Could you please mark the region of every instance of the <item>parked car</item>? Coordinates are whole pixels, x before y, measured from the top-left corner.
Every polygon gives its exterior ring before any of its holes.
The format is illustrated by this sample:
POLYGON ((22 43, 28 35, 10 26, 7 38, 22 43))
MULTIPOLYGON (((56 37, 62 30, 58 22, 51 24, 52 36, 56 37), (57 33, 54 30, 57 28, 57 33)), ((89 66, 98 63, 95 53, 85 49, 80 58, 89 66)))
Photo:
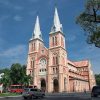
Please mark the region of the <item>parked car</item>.
POLYGON ((45 95, 45 93, 39 89, 31 88, 25 88, 23 94, 22 92, 22 97, 25 99, 30 99, 28 98, 33 99, 35 96, 35 98, 42 97, 42 99, 45 95))
POLYGON ((94 86, 92 89, 91 93, 91 97, 96 97, 100 95, 100 86, 94 86))

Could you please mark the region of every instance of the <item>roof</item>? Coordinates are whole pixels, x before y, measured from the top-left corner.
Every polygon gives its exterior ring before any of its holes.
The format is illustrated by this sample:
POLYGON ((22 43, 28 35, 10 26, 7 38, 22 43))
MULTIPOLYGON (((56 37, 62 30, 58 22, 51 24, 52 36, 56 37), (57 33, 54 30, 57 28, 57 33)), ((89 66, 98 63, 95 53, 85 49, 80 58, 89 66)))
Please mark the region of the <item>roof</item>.
POLYGON ((72 66, 76 66, 72 61, 68 60, 67 60, 69 64, 74 65, 72 66))
POLYGON ((79 61, 73 63, 78 67, 88 66, 89 62, 88 60, 83 60, 85 61, 79 61))
POLYGON ((88 66, 89 61, 88 60, 78 61, 76 62, 68 60, 68 63, 76 67, 79 67, 88 66))

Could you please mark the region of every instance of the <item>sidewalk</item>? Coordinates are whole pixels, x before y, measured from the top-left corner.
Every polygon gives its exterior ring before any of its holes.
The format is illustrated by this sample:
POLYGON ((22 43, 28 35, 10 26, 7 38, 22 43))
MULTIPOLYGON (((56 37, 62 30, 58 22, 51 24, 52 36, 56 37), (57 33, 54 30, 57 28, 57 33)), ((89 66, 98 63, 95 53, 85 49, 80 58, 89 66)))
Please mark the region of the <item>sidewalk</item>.
POLYGON ((23 95, 18 95, 16 96, 0 96, 0 98, 5 98, 16 97, 21 97, 23 95))
MULTIPOLYGON (((82 92, 78 93, 73 93, 75 92, 71 93, 64 92, 62 93, 45 93, 45 96, 62 96, 75 97, 82 97, 80 96, 85 97, 90 97, 90 93, 89 92, 85 93, 80 93, 82 92)), ((17 97, 21 97, 23 95, 20 95, 16 96, 3 96, 5 97, 1 96, 0 97, 1 98, 8 98, 17 97)))
POLYGON ((62 93, 44 93, 48 96, 53 96, 57 95, 68 96, 75 96, 86 95, 84 96, 89 95, 91 94, 88 92, 87 93, 81 92, 74 92, 70 93, 64 92, 62 93))

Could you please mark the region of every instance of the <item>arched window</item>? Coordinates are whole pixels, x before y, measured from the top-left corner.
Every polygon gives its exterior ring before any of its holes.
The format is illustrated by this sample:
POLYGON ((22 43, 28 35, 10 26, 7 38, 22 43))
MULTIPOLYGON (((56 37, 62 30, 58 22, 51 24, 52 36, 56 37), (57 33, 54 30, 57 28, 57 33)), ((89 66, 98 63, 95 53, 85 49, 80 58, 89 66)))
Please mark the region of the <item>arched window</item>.
POLYGON ((31 46, 31 51, 33 51, 33 43, 31 46))
POLYGON ((32 65, 33 67, 34 69, 34 60, 32 65))
POLYGON ((57 36, 55 36, 55 44, 57 47, 57 36))
POLYGON ((35 42, 34 44, 34 52, 35 50, 35 42))
POLYGON ((56 64, 58 64, 58 57, 56 55, 56 64))
POLYGON ((58 68, 56 66, 56 73, 58 73, 58 68))
POLYGON ((54 44, 55 40, 53 36, 52 38, 52 42, 54 47, 55 42, 54 44))
POLYGON ((32 67, 32 60, 30 63, 31 69, 32 67))
POLYGON ((55 68, 53 68, 53 75, 55 72, 55 68))
POLYGON ((39 66, 39 74, 43 73, 46 74, 46 68, 47 62, 45 58, 41 58, 43 59, 40 59, 39 66))
POLYGON ((55 57, 53 57, 53 62, 52 60, 54 66, 55 64, 55 57))

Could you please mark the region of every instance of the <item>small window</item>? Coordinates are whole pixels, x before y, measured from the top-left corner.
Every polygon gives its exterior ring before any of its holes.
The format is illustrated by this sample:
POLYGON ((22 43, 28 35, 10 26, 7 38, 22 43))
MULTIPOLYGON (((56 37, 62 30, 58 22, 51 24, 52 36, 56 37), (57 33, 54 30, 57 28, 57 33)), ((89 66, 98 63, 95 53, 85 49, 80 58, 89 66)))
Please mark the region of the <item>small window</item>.
POLYGON ((41 70, 44 71, 44 69, 41 70))
POLYGON ((53 68, 53 73, 55 73, 55 68, 53 68))
POLYGON ((30 74, 31 76, 31 72, 30 70, 30 74))
POLYGON ((42 50, 42 53, 44 53, 44 50, 42 50))

